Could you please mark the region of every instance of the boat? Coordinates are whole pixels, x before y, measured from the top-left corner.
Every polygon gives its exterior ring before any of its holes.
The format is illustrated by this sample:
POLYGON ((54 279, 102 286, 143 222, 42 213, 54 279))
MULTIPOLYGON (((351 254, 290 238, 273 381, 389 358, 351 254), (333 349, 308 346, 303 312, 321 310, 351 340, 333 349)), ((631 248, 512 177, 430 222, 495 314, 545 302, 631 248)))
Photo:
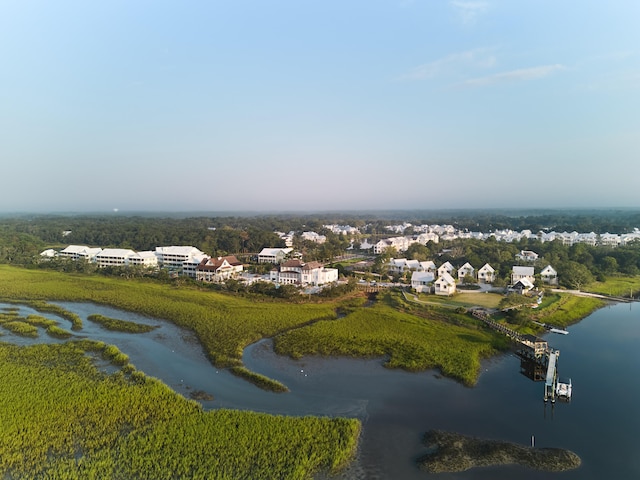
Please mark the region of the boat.
POLYGON ((569 332, 566 330, 554 328, 550 328, 549 330, 550 332, 560 334, 567 335, 569 332))
POLYGON ((557 396, 567 400, 571 399, 572 393, 572 383, 570 378, 568 382, 560 381, 557 382, 556 391, 557 396))

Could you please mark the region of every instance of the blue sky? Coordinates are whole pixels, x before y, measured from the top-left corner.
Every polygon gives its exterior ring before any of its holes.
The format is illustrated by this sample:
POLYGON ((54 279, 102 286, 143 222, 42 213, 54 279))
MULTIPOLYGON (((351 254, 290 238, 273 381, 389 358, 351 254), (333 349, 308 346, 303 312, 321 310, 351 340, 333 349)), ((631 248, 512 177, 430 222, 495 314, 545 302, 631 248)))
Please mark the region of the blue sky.
POLYGON ((398 209, 522 207, 640 207, 640 1, 425 0, 309 1, 302 0, 166 1, 1 1, 0 6, 0 211, 100 211, 167 210, 178 211, 398 209))

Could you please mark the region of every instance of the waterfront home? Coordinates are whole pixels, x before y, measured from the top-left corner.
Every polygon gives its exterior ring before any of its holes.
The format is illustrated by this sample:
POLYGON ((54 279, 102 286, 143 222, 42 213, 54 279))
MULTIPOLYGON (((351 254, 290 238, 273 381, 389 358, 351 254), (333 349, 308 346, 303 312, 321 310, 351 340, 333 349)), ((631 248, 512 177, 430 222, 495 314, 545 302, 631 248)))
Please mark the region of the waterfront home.
POLYGON ((512 270, 511 279, 511 284, 515 285, 518 280, 525 279, 529 280, 529 282, 533 284, 535 282, 534 271, 534 267, 524 266, 513 266, 512 270))
POLYGON ((518 292, 516 293, 524 294, 532 290, 534 286, 533 282, 529 280, 530 279, 525 277, 516 281, 509 289, 511 291, 518 292))

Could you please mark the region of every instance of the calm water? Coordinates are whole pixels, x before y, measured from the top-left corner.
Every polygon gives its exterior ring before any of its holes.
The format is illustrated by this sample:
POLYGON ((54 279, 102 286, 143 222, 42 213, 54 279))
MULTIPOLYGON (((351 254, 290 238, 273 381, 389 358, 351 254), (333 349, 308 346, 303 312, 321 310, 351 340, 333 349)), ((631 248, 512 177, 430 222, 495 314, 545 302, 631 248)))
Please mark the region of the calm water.
MULTIPOLYGON (((471 389, 431 372, 415 374, 384 369, 381 360, 359 360, 312 358, 295 361, 273 355, 270 341, 262 341, 246 349, 244 360, 248 368, 280 380, 292 390, 287 395, 265 392, 211 365, 192 335, 166 322, 91 304, 61 303, 64 307, 79 314, 84 320, 84 328, 78 335, 116 344, 140 370, 159 378, 186 397, 192 390, 204 390, 216 396, 213 401, 203 403, 204 408, 233 408, 294 415, 335 415, 359 417, 364 426, 358 461, 340 478, 351 479, 544 479, 552 477, 563 479, 640 479, 640 383, 636 377, 640 367, 640 306, 624 304, 603 308, 570 329, 570 336, 547 335, 550 345, 560 350, 559 371, 561 376, 573 378, 574 391, 572 403, 545 404, 542 400, 543 384, 534 382, 520 374, 520 360, 512 355, 504 355, 485 362, 477 386, 471 389), (477 469, 458 474, 430 475, 415 468, 415 459, 422 454, 421 435, 429 429, 442 429, 487 438, 511 441, 528 445, 534 434, 537 447, 556 447, 570 449, 582 457, 583 466, 575 471, 552 474, 515 467, 501 467, 477 469), (85 319, 91 313, 156 325, 157 329, 147 334, 126 334, 107 331, 85 319)), ((31 342, 5 332, 1 340, 19 343, 31 342)), ((42 332, 38 342, 55 342, 42 332)), ((37 313, 26 307, 21 307, 21 314, 37 313)), ((58 318, 62 327, 70 328, 69 322, 58 318)))

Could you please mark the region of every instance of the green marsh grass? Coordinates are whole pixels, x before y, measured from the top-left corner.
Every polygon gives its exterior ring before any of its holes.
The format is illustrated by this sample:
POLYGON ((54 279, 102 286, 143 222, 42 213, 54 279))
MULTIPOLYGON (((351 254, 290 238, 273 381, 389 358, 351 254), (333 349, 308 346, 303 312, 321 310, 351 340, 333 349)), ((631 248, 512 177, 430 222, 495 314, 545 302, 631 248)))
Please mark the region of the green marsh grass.
POLYGON ((2 323, 1 322, 1 326, 6 329, 17 335, 34 338, 38 336, 38 328, 35 326, 25 322, 21 320, 14 320, 2 323))
POLYGON ((144 333, 149 332, 158 327, 149 325, 107 317, 99 314, 92 314, 87 317, 87 319, 93 322, 98 323, 108 330, 130 333, 144 333))
POLYGON ((337 472, 353 458, 360 432, 358 420, 309 417, 298 418, 225 410, 204 412, 198 403, 184 398, 159 381, 133 369, 108 375, 97 370, 84 348, 99 349, 97 342, 79 341, 60 344, 21 347, 0 343, 0 403, 3 407, 0 411, 0 477, 18 480, 39 478, 64 479, 195 479, 310 479, 319 471, 337 472))
POLYGON ((385 366, 415 371, 437 368, 445 375, 455 378, 468 385, 472 385, 476 382, 481 359, 495 353, 500 342, 495 334, 478 327, 477 322, 469 317, 460 315, 457 324, 443 322, 439 317, 442 313, 426 311, 423 317, 401 312, 389 305, 400 298, 396 295, 391 302, 379 302, 370 307, 357 309, 337 320, 322 321, 306 327, 290 331, 276 337, 274 347, 277 353, 284 354, 297 358, 307 355, 331 355, 386 358, 385 366))
POLYGON ((532 310, 529 315, 534 320, 544 323, 561 327, 565 327, 575 323, 586 317, 594 311, 604 306, 605 302, 597 298, 575 296, 570 294, 554 294, 546 296, 539 308, 532 310))
POLYGON ((263 389, 275 392, 287 392, 290 390, 282 383, 270 378, 252 371, 243 366, 235 366, 230 368, 231 373, 245 379, 263 389))
POLYGON ((108 305, 156 318, 169 320, 180 326, 194 331, 214 364, 219 367, 241 366, 242 351, 246 346, 263 338, 273 336, 280 332, 320 319, 335 318, 335 303, 313 304, 293 304, 282 301, 255 302, 250 299, 226 295, 215 292, 186 287, 177 288, 149 281, 65 274, 56 272, 22 269, 0 264, 0 291, 3 299, 15 300, 28 299, 30 305, 47 305, 46 301, 85 301, 108 305))
POLYGON ((70 332, 56 325, 51 325, 46 329, 46 333, 52 337, 57 338, 63 339, 70 338, 73 334, 70 332))

